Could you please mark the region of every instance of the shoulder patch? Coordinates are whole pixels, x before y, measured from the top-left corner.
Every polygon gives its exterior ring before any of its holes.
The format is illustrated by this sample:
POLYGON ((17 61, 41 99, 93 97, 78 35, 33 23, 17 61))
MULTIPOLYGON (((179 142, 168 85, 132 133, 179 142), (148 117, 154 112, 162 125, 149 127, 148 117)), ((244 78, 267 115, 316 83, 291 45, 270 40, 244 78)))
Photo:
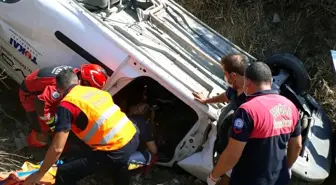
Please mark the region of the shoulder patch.
POLYGON ((53 99, 58 99, 60 96, 60 94, 56 91, 51 94, 53 95, 51 95, 53 99))
POLYGON ((234 120, 233 127, 237 130, 238 130, 242 129, 244 125, 244 121, 240 118, 238 118, 234 120))

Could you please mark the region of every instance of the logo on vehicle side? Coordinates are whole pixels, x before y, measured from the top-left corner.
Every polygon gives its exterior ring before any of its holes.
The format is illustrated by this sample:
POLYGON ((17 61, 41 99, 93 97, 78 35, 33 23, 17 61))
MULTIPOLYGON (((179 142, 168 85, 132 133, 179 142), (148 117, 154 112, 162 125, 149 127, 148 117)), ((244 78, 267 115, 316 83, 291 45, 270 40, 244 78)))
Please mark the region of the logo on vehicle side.
POLYGON ((25 56, 34 63, 37 64, 36 60, 36 56, 33 55, 29 50, 29 48, 25 48, 24 46, 14 39, 12 38, 10 38, 10 44, 20 52, 21 54, 25 56))

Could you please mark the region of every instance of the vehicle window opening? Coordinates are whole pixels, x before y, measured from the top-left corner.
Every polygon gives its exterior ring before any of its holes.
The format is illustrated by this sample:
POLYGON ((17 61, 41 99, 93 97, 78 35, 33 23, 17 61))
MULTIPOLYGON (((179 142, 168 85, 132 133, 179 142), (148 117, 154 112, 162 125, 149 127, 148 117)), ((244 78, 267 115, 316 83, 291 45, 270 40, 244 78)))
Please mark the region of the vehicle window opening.
POLYGON ((150 1, 144 1, 124 0, 76 0, 77 2, 83 6, 83 7, 92 12, 103 10, 114 7, 117 7, 122 9, 130 7, 134 9, 139 8, 143 10, 145 10, 154 4, 150 1))
POLYGON ((115 103, 120 106, 121 110, 127 114, 130 112, 130 108, 141 103, 149 104, 149 110, 144 113, 145 118, 150 120, 149 122, 151 125, 156 143, 158 147, 159 162, 169 162, 174 157, 174 153, 177 146, 197 121, 198 119, 197 113, 190 107, 150 77, 138 77, 131 82, 113 96, 115 103), (151 114, 154 115, 154 119, 151 119, 151 114))
POLYGON ((0 0, 0 2, 4 3, 13 4, 11 3, 16 3, 22 0, 0 0))
POLYGON ((107 66, 81 47, 61 32, 60 31, 56 31, 55 34, 56 38, 72 50, 85 59, 89 62, 95 64, 99 65, 104 68, 108 75, 110 76, 113 74, 113 70, 112 70, 107 66))

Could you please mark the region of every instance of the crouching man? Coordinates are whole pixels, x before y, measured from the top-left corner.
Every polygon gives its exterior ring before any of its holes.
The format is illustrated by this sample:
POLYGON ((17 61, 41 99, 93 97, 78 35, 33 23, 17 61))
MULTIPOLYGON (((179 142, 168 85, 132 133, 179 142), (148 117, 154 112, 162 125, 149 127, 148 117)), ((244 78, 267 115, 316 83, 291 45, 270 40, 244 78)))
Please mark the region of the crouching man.
POLYGON ((128 162, 130 155, 137 150, 139 143, 138 134, 134 125, 113 101, 112 97, 108 92, 91 87, 80 86, 77 75, 71 70, 65 70, 56 75, 56 86, 58 91, 64 97, 56 111, 57 117, 55 124, 55 134, 52 143, 47 152, 43 163, 39 171, 31 175, 25 180, 24 185, 36 185, 44 175, 60 156, 63 150, 70 131, 92 148, 92 151, 85 156, 66 162, 58 167, 56 178, 56 185, 74 185, 79 180, 100 170, 111 171, 111 175, 113 176, 114 184, 123 185, 128 185, 130 180, 128 168, 128 162))
POLYGON ((21 84, 19 92, 19 97, 22 105, 26 112, 28 122, 32 129, 31 133, 28 135, 27 140, 29 146, 34 147, 42 147, 46 145, 54 129, 54 119, 56 108, 62 98, 55 88, 56 81, 55 76, 61 71, 65 69, 72 69, 77 75, 80 80, 81 85, 90 86, 102 89, 106 83, 107 77, 108 77, 105 71, 101 66, 94 64, 83 64, 80 68, 76 68, 66 65, 52 66, 39 69, 28 75, 21 84))

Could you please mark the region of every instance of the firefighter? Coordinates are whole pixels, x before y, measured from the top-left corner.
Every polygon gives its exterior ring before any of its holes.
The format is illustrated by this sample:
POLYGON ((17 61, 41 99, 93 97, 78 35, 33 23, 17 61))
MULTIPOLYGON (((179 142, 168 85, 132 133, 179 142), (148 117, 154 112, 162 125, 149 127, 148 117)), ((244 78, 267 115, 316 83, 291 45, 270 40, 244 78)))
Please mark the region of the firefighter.
POLYGON ((55 76, 61 71, 65 69, 72 69, 78 76, 82 85, 90 86, 102 89, 106 83, 107 77, 105 70, 97 64, 83 64, 80 69, 66 65, 46 67, 35 71, 26 77, 24 81, 21 84, 19 92, 19 97, 22 105, 26 112, 27 119, 32 128, 32 132, 28 135, 27 140, 28 145, 34 147, 41 147, 46 145, 49 138, 49 136, 54 128, 54 118, 56 106, 62 98, 55 88, 56 81, 55 76))
POLYGON ((279 92, 271 89, 272 85, 272 74, 270 69, 265 63, 259 62, 255 62, 245 69, 244 80, 244 91, 247 96, 247 102, 241 105, 237 110, 233 119, 231 136, 227 147, 221 155, 218 162, 208 177, 207 181, 208 185, 215 185, 219 178, 225 173, 232 169, 229 185, 241 185, 245 184, 254 185, 285 185, 289 184, 291 176, 290 169, 298 157, 302 148, 301 127, 298 109, 290 100, 283 96, 279 95, 279 92))
POLYGON ((40 180, 49 169, 59 158, 63 150, 70 131, 72 132, 88 146, 92 148, 92 151, 86 155, 66 162, 58 167, 55 185, 75 184, 81 179, 94 173, 99 170, 109 171, 115 182, 112 184, 123 185, 128 185, 130 181, 130 172, 128 169, 128 161, 131 154, 135 152, 139 144, 139 135, 134 125, 113 101, 112 97, 108 92, 91 87, 82 86, 78 84, 78 76, 71 70, 67 69, 60 72, 56 77, 57 89, 64 97, 57 108, 56 112, 57 116, 55 124, 55 134, 52 143, 47 152, 43 163, 38 171, 26 178, 24 185, 34 185, 40 183, 40 180))

